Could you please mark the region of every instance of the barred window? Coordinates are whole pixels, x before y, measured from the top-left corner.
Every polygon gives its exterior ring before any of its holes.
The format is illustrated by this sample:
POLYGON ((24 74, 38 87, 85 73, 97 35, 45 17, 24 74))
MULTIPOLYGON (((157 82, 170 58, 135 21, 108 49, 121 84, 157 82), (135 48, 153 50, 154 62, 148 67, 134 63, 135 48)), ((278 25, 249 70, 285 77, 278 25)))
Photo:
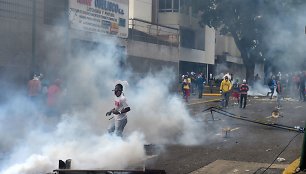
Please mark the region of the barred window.
POLYGON ((32 0, 0 0, 0 17, 17 19, 30 20, 32 19, 32 12, 33 5, 32 0))
POLYGON ((67 12, 68 8, 68 0, 44 0, 44 23, 50 25, 63 25, 67 24, 68 18, 67 12))

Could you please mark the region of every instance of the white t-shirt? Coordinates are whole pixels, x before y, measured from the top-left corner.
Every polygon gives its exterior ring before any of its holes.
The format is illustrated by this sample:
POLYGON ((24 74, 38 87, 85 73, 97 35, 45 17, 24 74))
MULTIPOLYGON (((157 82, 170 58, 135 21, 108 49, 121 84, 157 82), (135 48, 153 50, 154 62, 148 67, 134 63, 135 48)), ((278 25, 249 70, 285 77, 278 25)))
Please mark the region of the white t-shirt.
MULTIPOLYGON (((129 107, 126 101, 126 97, 123 95, 122 95, 118 97, 116 95, 115 98, 115 108, 116 110, 121 112, 122 109, 129 107)), ((120 113, 122 114, 115 115, 115 120, 122 120, 127 118, 127 117, 126 113, 120 113)))

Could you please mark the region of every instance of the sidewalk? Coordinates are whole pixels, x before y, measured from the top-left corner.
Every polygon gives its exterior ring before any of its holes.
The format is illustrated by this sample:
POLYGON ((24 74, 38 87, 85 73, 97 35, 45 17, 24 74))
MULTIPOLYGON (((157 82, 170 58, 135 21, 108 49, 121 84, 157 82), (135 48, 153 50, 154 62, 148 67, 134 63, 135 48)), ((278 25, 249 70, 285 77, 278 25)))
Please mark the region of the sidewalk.
MULTIPOLYGON (((202 103, 215 102, 219 101, 222 98, 220 93, 219 92, 219 87, 214 86, 212 89, 212 93, 210 93, 210 89, 209 86, 205 86, 204 89, 202 96, 202 98, 198 98, 198 93, 197 89, 195 94, 190 93, 189 102, 188 101, 187 105, 202 104, 202 103)), ((182 97, 182 94, 181 95, 182 97)))

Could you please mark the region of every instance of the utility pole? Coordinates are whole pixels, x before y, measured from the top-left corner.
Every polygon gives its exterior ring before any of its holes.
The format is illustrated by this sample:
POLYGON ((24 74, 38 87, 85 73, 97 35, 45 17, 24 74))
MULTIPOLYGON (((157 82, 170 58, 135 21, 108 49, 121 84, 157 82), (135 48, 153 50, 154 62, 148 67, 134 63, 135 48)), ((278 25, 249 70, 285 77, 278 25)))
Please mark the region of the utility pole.
MULTIPOLYGON (((303 142, 301 153, 301 155, 299 167, 301 171, 305 170, 306 168, 306 133, 304 133, 303 142)), ((306 33, 306 25, 305 27, 305 35, 306 33)), ((306 127, 306 124, 305 125, 306 127)))
POLYGON ((32 0, 32 51, 31 68, 31 73, 34 73, 36 70, 36 0, 32 0))

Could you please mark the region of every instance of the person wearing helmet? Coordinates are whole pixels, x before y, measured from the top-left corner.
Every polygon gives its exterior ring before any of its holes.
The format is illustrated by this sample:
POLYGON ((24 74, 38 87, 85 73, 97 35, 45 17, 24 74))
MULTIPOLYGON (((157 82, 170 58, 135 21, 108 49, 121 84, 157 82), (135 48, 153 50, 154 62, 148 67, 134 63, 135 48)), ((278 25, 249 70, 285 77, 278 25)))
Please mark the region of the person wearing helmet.
POLYGON ((126 101, 126 98, 123 93, 123 87, 121 84, 117 84, 114 89, 115 99, 114 101, 115 107, 108 112, 107 111, 106 116, 111 116, 109 115, 114 114, 114 121, 113 121, 108 129, 108 133, 112 134, 113 133, 115 132, 116 135, 120 137, 122 137, 122 134, 125 127, 127 123, 127 115, 126 113, 130 111, 130 107, 128 105, 126 101))
POLYGON ((247 84, 245 79, 244 79, 242 84, 240 86, 240 108, 242 108, 242 102, 243 104, 243 108, 245 108, 247 103, 247 93, 249 89, 248 84, 247 84))
POLYGON ((230 92, 232 88, 232 85, 230 81, 229 82, 229 77, 227 76, 225 76, 223 81, 221 82, 220 89, 220 93, 221 93, 223 97, 222 106, 224 107, 228 107, 229 98, 230 96, 230 92))

